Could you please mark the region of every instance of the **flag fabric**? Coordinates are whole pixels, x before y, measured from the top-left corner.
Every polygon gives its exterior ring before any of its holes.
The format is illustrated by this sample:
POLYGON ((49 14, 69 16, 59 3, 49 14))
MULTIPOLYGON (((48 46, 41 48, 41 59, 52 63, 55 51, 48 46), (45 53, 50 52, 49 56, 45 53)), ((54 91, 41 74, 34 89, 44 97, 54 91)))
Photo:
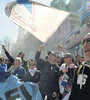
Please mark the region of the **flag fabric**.
POLYGON ((19 80, 16 76, 12 75, 3 83, 0 83, 0 100, 42 100, 42 98, 38 88, 36 85, 36 83, 31 82, 27 82, 23 83, 19 81, 19 80))
POLYGON ((90 2, 87 2, 85 5, 78 10, 78 14, 80 19, 80 24, 83 25, 83 24, 87 22, 86 21, 89 17, 90 19, 90 2))
POLYGON ((30 2, 30 0, 18 0, 16 1, 15 1, 8 3, 5 9, 5 11, 8 17, 15 23, 21 27, 28 31, 41 41, 44 42, 48 40, 51 36, 57 29, 68 16, 69 14, 68 12, 62 11, 52 8, 33 2, 30 2))

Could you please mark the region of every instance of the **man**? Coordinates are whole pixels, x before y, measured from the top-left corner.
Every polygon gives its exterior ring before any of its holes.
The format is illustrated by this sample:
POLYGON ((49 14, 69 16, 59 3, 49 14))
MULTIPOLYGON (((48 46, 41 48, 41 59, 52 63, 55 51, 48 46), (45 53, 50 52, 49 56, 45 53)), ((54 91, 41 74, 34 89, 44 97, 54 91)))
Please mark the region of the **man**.
POLYGON ((18 77, 19 79, 23 80, 25 77, 26 72, 24 68, 21 66, 22 62, 21 58, 20 57, 16 57, 14 61, 14 66, 11 66, 8 70, 8 72, 10 72, 14 75, 18 77))
MULTIPOLYGON (((24 59, 25 55, 23 52, 18 52, 20 53, 16 56, 19 57, 22 59, 22 67, 24 67, 27 72, 28 70, 28 64, 27 60, 24 59)), ((14 62, 14 59, 9 53, 6 49, 4 45, 2 47, 7 57, 13 65, 14 62)))
POLYGON ((80 55, 76 55, 75 60, 75 65, 79 67, 81 63, 80 62, 80 55))
POLYGON ((41 49, 42 50, 44 46, 42 45, 41 45, 36 53, 35 58, 37 65, 37 70, 38 68, 41 72, 41 77, 40 78, 39 87, 40 91, 43 98, 44 99, 47 94, 47 100, 55 100, 56 96, 58 92, 58 81, 59 77, 58 74, 59 68, 56 66, 55 61, 56 58, 54 54, 50 52, 50 53, 47 58, 47 61, 44 61, 44 60, 40 58, 41 53, 41 49))
POLYGON ((86 36, 84 37, 83 44, 82 45, 84 54, 85 62, 84 64, 80 66, 76 72, 75 77, 73 84, 72 90, 69 100, 90 100, 90 33, 86 34, 86 36))
POLYGON ((73 81, 75 73, 77 67, 74 63, 73 65, 73 59, 74 59, 72 55, 70 53, 66 53, 64 56, 64 64, 61 65, 60 70, 67 70, 63 73, 65 74, 62 74, 59 80, 59 81, 60 95, 59 100, 62 100, 63 97, 63 99, 64 100, 64 98, 68 98, 66 99, 68 100, 69 94, 71 91, 73 81), (62 98, 61 99, 61 97, 62 97, 62 98))

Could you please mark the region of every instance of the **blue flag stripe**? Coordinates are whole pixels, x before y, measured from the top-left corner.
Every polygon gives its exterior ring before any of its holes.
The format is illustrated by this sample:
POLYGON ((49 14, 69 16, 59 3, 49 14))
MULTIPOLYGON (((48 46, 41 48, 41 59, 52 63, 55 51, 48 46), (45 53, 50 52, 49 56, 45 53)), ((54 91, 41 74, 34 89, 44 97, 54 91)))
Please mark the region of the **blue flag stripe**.
POLYGON ((32 14, 32 4, 27 0, 15 0, 18 2, 16 3, 22 4, 26 7, 31 14, 32 14))

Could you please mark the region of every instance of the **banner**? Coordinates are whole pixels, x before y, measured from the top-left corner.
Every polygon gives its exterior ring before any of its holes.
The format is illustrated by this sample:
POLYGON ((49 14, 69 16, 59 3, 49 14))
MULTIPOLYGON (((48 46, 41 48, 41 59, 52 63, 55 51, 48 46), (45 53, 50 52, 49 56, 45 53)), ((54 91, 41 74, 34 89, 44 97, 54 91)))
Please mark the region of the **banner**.
POLYGON ((80 23, 82 26, 85 22, 86 24, 86 20, 88 19, 88 16, 90 19, 90 2, 87 2, 85 5, 78 10, 78 14, 80 18, 80 23))
POLYGON ((38 88, 36 85, 36 83, 28 82, 23 83, 19 81, 19 80, 16 76, 12 75, 3 83, 0 83, 0 100, 42 100, 42 98, 38 88))
POLYGON ((68 16, 70 14, 67 12, 63 11, 48 7, 34 2, 30 2, 30 0, 16 0, 18 1, 14 1, 10 3, 8 3, 5 9, 5 11, 8 17, 15 23, 21 27, 28 31, 32 34, 38 39, 43 42, 47 41, 51 36, 57 29, 68 16))

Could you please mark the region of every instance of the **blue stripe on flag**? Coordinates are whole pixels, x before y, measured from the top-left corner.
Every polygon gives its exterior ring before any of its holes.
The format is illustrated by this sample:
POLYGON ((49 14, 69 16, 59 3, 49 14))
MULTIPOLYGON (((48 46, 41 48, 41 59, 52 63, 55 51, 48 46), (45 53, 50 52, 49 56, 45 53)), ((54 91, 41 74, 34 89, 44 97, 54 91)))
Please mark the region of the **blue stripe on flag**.
POLYGON ((16 0, 19 4, 23 4, 28 10, 32 15, 32 4, 27 0, 16 0))

